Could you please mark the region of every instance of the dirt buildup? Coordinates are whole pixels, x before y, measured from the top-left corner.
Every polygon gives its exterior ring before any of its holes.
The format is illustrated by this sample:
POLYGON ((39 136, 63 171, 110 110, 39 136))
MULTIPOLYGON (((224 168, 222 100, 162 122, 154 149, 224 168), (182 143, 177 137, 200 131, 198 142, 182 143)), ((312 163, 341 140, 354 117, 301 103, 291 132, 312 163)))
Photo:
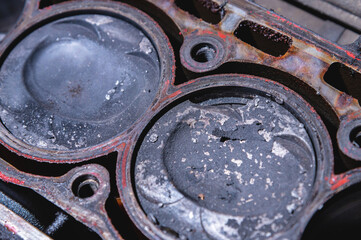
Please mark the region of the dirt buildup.
POLYGON ((246 236, 251 239, 264 239, 282 230, 294 215, 300 212, 305 203, 315 175, 314 155, 311 141, 304 126, 286 107, 284 101, 276 101, 266 97, 247 94, 243 97, 220 97, 195 102, 187 101, 178 105, 161 117, 146 135, 137 155, 135 166, 135 180, 137 193, 142 207, 148 215, 153 214, 159 222, 159 226, 169 228, 181 235, 185 235, 189 239, 208 239, 207 235, 214 236, 218 239, 237 239, 246 236), (156 144, 151 140, 155 133, 158 137, 156 144), (185 229, 196 229, 190 232, 185 229))

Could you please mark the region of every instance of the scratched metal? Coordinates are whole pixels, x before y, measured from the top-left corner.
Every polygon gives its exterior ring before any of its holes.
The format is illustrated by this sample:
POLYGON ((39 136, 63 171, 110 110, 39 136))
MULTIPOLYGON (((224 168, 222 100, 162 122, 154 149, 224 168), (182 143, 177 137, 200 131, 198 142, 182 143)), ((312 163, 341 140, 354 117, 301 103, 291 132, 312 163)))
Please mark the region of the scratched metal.
POLYGON ((266 97, 266 93, 258 93, 246 88, 235 89, 212 89, 216 94, 204 92, 195 93, 194 97, 174 107, 157 121, 145 137, 137 154, 135 165, 135 185, 141 205, 147 214, 156 217, 161 229, 166 227, 189 239, 210 239, 206 235, 221 239, 237 239, 241 238, 264 239, 284 230, 302 210, 308 200, 316 174, 316 161, 311 140, 304 125, 287 109, 288 103, 278 98, 266 97), (204 100, 196 101, 197 97, 204 100))
MULTIPOLYGON (((58 162, 76 162, 106 154, 117 148, 127 136, 126 132, 135 127, 135 122, 139 122, 159 98, 161 86, 172 79, 173 57, 168 40, 160 28, 151 18, 131 7, 114 3, 89 2, 80 4, 68 4, 63 7, 34 11, 35 16, 28 21, 24 21, 4 39, 0 47, 1 59, 1 77, 2 100, 0 141, 8 148, 25 157, 39 161, 58 162), (23 30, 32 29, 32 33, 20 41, 24 36, 23 30), (58 20, 46 25, 40 24, 48 19, 58 20), (60 16, 66 12, 71 16, 66 18, 60 16), (71 17, 75 12, 80 12, 80 15, 71 17), (100 8, 104 14, 97 14, 100 8), (129 31, 128 35, 119 33, 129 31), (18 59, 22 59, 23 63, 19 64, 18 59), (47 31, 48 26, 53 30, 47 31), (45 35, 44 39, 39 35, 45 35)), ((38 2, 28 1, 29 7, 38 2)))
MULTIPOLYGON (((116 128, 113 135, 94 145, 67 150, 48 150, 23 141, 13 135, 3 121, 0 126, 0 142, 9 150, 29 161, 60 163, 71 163, 89 160, 115 151, 119 153, 116 172, 118 189, 123 206, 136 226, 150 239, 250 239, 255 238, 284 239, 300 239, 303 231, 314 213, 329 199, 346 188, 360 182, 361 174, 359 163, 361 150, 356 139, 360 137, 361 109, 357 99, 327 84, 323 77, 333 63, 341 63, 353 71, 361 72, 361 60, 358 41, 348 46, 340 46, 329 41, 277 14, 245 0, 198 0, 202 7, 221 18, 219 22, 195 16, 179 8, 174 0, 150 0, 124 1, 135 7, 128 6, 118 1, 47 1, 59 3, 39 9, 40 0, 27 0, 20 19, 0 43, 0 65, 4 64, 16 45, 32 32, 45 24, 67 16, 75 16, 79 14, 104 14, 110 16, 122 16, 134 23, 150 40, 159 58, 160 70, 154 97, 147 102, 147 108, 119 132, 116 128), (266 105, 268 100, 286 112, 281 115, 296 123, 297 137, 291 139, 304 143, 294 148, 279 140, 267 130, 263 131, 256 123, 244 132, 249 138, 259 137, 253 141, 265 141, 263 151, 257 151, 260 144, 241 143, 238 134, 231 134, 232 126, 220 132, 205 128, 199 129, 200 135, 192 128, 177 132, 177 108, 186 107, 189 111, 182 121, 188 126, 192 126, 192 118, 215 125, 229 115, 199 104, 182 106, 189 94, 211 88, 220 89, 226 86, 232 89, 246 87, 270 93, 265 98, 257 97, 241 106, 253 109, 249 116, 257 116, 255 99, 259 99, 258 106, 266 105), (305 160, 307 164, 299 165, 303 168, 310 167, 304 176, 295 174, 289 177, 293 183, 285 187, 288 195, 278 202, 264 192, 249 187, 262 182, 270 189, 284 180, 267 178, 267 174, 273 174, 272 167, 278 168, 277 161, 281 163, 282 156, 293 161, 305 160), (222 148, 225 143, 224 149, 217 156, 230 162, 216 167, 212 161, 207 166, 222 174, 219 182, 209 178, 204 178, 204 184, 191 184, 190 180, 182 181, 185 165, 190 158, 194 163, 202 157, 211 158, 211 148, 222 148), (286 43, 286 52, 281 54, 269 54, 243 41, 236 33, 240 26, 247 26, 260 33, 266 41, 279 41, 286 43), (247 197, 223 205, 219 201, 227 200, 228 195, 218 198, 213 196, 215 191, 234 190, 231 185, 227 186, 227 177, 237 179, 239 173, 243 174, 241 186, 246 183, 247 197), (353 166, 338 174, 333 171, 334 162, 333 149, 342 153, 343 160, 353 166), (247 164, 266 149, 269 150, 275 165, 270 163, 267 155, 260 156, 266 170, 257 173, 255 167, 247 164), (217 146, 194 148, 194 144, 211 135, 220 140, 217 146), (322 120, 326 120, 338 131, 333 144, 322 120), (185 145, 174 145, 185 134, 194 134, 185 145), (246 145, 247 152, 232 150, 241 146, 233 146, 233 141, 246 145), (263 202, 262 198, 269 198, 271 207, 255 207, 263 202), (249 207, 252 211, 247 212, 236 203, 249 207), (150 153, 138 155, 148 147, 150 153), (168 126, 160 127, 160 123, 165 124, 172 121, 168 126), (259 175, 252 177, 246 170, 259 175), (297 152, 305 152, 302 159, 297 152), (166 148, 175 150, 166 153, 166 148), (142 141, 148 141, 143 147, 142 141)), ((9 165, 1 154, 0 177, 3 181, 32 189, 79 221, 86 225, 104 239, 122 239, 105 212, 104 204, 109 193, 109 173, 99 165, 83 165, 58 178, 33 175, 18 170, 9 165), (83 173, 96 176, 102 187, 92 199, 78 199, 72 191, 70 183, 83 173)), ((229 107, 230 102, 225 97, 220 103, 229 107)), ((191 169, 193 179, 202 174, 191 169)), ((291 173, 290 167, 284 167, 281 172, 291 173)))
MULTIPOLYGON (((329 139, 322 123, 313 109, 289 89, 272 82, 245 75, 220 75, 197 79, 194 83, 184 86, 180 95, 182 100, 187 93, 193 92, 193 98, 176 106, 168 106, 169 112, 162 111, 159 119, 139 140, 136 147, 130 145, 124 154, 121 175, 122 192, 125 205, 134 214, 135 222, 145 229, 145 234, 152 239, 159 237, 166 239, 176 236, 191 239, 210 239, 215 235, 218 239, 269 238, 278 234, 288 234, 293 231, 301 232, 311 215, 306 214, 317 210, 316 205, 327 197, 326 192, 330 193, 328 182, 322 180, 331 173, 332 163, 332 156, 329 139), (131 191, 130 181, 133 177, 140 206, 147 213, 135 212, 139 206, 131 191), (198 92, 202 89, 207 89, 211 86, 230 86, 230 90, 223 92, 222 88, 209 90, 214 95, 208 100, 206 92, 198 92), (292 121, 294 124, 290 133, 286 130, 292 121), (135 161, 134 171, 130 165, 131 161, 135 161), (288 190, 283 188, 286 181, 288 190), (296 227, 293 222, 301 222, 296 227), (254 92, 255 88, 262 93, 254 92), (313 195, 314 190, 319 193, 313 195)), ((295 234, 294 238, 301 237, 295 234)))

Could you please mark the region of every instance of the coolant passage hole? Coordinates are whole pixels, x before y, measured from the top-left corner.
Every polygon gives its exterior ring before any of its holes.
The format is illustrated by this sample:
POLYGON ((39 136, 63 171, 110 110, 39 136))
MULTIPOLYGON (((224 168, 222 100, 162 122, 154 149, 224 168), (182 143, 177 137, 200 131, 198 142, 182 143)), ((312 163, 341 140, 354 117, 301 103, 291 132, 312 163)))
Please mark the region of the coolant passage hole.
POLYGON ((93 196, 98 191, 99 187, 99 182, 97 178, 92 175, 83 175, 79 177, 73 182, 72 189, 74 195, 80 198, 88 198, 93 196))
POLYGON ((239 27, 235 30, 234 35, 241 40, 262 51, 273 56, 278 57, 284 55, 288 51, 292 44, 292 39, 284 34, 277 32, 265 26, 247 20, 243 21, 239 24, 239 27))
POLYGON ((350 140, 353 145, 358 148, 361 148, 361 126, 359 126, 355 128, 351 131, 350 136, 350 140))
POLYGON ((209 43, 200 43, 196 45, 191 49, 191 55, 192 59, 198 62, 203 63, 209 62, 213 60, 216 56, 217 52, 217 50, 215 46, 209 43))

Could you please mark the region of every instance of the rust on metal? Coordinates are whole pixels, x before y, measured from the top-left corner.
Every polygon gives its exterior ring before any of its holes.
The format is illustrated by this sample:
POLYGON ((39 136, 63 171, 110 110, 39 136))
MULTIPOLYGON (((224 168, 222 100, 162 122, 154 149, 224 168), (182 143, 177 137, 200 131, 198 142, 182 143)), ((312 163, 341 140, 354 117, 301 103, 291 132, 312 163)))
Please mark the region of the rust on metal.
MULTIPOLYGON (((315 212, 337 193, 361 181, 361 107, 352 85, 361 70, 361 57, 355 46, 345 47, 329 41, 271 10, 266 10, 248 0, 210 0, 176 1, 172 0, 100 1, 27 0, 22 15, 12 29, 0 43, 0 141, 5 153, 0 153, 0 181, 32 190, 104 239, 123 239, 124 230, 107 206, 113 199, 116 207, 127 212, 129 219, 141 232, 131 235, 155 239, 260 239, 279 238, 299 239, 315 212), (338 63, 351 77, 342 72, 336 82, 348 82, 348 89, 326 79, 338 63), (9 164, 12 152, 23 159, 24 167, 19 170, 9 164), (58 174, 48 175, 36 168, 40 165, 58 174), (107 159, 107 154, 118 153, 114 159, 107 159), (345 168, 336 173, 339 164, 345 168)), ((3 223, 0 216, 0 224, 18 236, 23 234, 16 223, 3 223)), ((38 234, 37 230, 29 228, 30 233, 38 234)))

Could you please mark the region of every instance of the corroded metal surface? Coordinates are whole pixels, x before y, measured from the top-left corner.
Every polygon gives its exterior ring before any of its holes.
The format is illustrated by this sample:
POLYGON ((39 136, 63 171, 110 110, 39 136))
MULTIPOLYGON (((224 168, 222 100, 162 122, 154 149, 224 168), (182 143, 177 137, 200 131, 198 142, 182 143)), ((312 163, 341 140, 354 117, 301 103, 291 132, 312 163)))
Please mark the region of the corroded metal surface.
POLYGON ((215 76, 199 80, 211 82, 221 78, 230 81, 222 85, 230 85, 232 89, 216 88, 201 92, 196 92, 184 102, 173 108, 159 119, 142 140, 135 162, 135 185, 141 205, 147 214, 155 217, 161 229, 166 227, 189 239, 208 239, 207 235, 214 236, 218 239, 264 239, 286 230, 301 216, 305 217, 304 209, 309 203, 318 174, 316 168, 325 167, 319 159, 331 159, 332 155, 318 155, 312 149, 327 148, 328 142, 317 143, 311 140, 313 134, 325 131, 321 125, 311 133, 306 126, 313 121, 312 126, 318 126, 317 119, 312 121, 313 114, 302 108, 303 103, 293 96, 291 91, 286 93, 272 82, 264 82, 259 79, 249 79, 245 76, 215 76), (297 118, 298 113, 307 118, 307 122, 300 122, 297 118), (291 110, 294 106, 298 106, 297 111, 291 110), (312 146, 318 143, 322 146, 312 146))
POLYGON ((1 45, 3 82, 2 118, 4 124, 12 133, 2 130, 1 139, 4 145, 24 156, 38 161, 59 162, 74 162, 103 155, 108 149, 108 153, 121 143, 122 133, 133 127, 134 123, 140 119, 135 116, 144 114, 157 96, 159 89, 158 84, 163 85, 172 75, 173 58, 169 49, 162 46, 168 46, 168 42, 161 29, 147 16, 134 9, 115 3, 99 3, 88 1, 81 4, 71 4, 57 9, 36 11, 36 16, 29 21, 25 21, 4 40, 1 45), (59 28, 55 28, 53 34, 39 40, 42 44, 24 40, 18 44, 31 50, 15 49, 9 44, 16 39, 22 38, 23 30, 36 29, 29 37, 46 29, 37 29, 37 23, 49 18, 62 19, 51 24, 59 24, 59 28), (13 66, 18 66, 12 60, 12 54, 19 54, 24 56, 28 64, 50 64, 39 72, 26 72, 25 64, 22 71, 8 69, 5 59, 13 66), (95 15, 82 20, 62 18, 63 11, 70 13, 80 11, 92 13, 100 11, 107 11, 107 15, 113 15, 133 21, 135 26, 127 25, 123 20, 117 21, 108 16, 95 15), (15 87, 10 84, 17 82, 24 91, 18 98, 6 97, 15 87), (106 55, 113 51, 119 52, 112 65, 109 55, 107 62, 100 61, 100 52, 106 55), (64 48, 59 55, 51 57, 51 55, 60 47, 64 48), (52 82, 41 82, 46 75, 52 78, 52 82), (126 36, 118 34, 122 31, 134 31, 126 36), (141 25, 143 30, 138 33, 136 28, 141 25), (68 78, 61 84, 61 77, 68 78), (30 53, 41 56, 30 57, 30 53), (24 86, 22 82, 23 74, 25 74, 24 86), (134 45, 124 42, 138 42, 134 45), (141 110, 137 105, 145 106, 141 110), (94 105, 99 107, 95 112, 94 105), (136 78, 149 79, 144 81, 136 78), (133 67, 128 64, 133 61, 133 67), (48 126, 46 131, 42 126, 48 126), (148 34, 149 39, 143 37, 148 34), (13 76, 17 81, 11 80, 13 76), (158 63, 158 58, 163 60, 158 63), (125 88, 129 88, 125 94, 125 88))
POLYGON ((94 165, 86 165, 81 168, 75 168, 62 177, 54 178, 41 178, 28 174, 22 174, 20 180, 16 169, 2 161, 1 172, 2 179, 7 182, 30 188, 37 192, 46 199, 54 203, 70 215, 90 228, 91 228, 104 239, 121 239, 121 238, 108 219, 104 206, 110 190, 108 173, 103 167, 94 165), (87 176, 89 175, 95 177, 99 183, 93 196, 85 199, 79 198, 74 198, 74 194, 72 191, 72 186, 74 181, 81 176, 87 176))
POLYGON ((29 188, 104 239, 123 239, 127 231, 141 230, 135 234, 141 240, 143 234, 150 239, 299 239, 313 215, 333 196, 361 181, 361 111, 359 95, 347 88, 359 89, 361 79, 357 78, 361 65, 359 42, 341 47, 271 11, 245 0, 195 0, 194 4, 184 5, 172 0, 110 1, 54 1, 26 0, 22 14, 13 28, 0 43, 0 142, 4 147, 0 155, 0 179, 7 183, 29 188), (350 72, 351 84, 341 90, 325 77, 334 63, 339 63, 350 72), (124 230, 106 206, 111 199, 120 201, 119 209, 124 208, 135 227, 124 230), (82 49, 90 52, 96 48, 104 55, 91 56, 68 50, 78 42, 82 49), (52 112, 59 114, 56 128, 47 124, 52 112), (103 157, 115 152, 119 155, 108 164, 103 157), (36 108, 21 101, 30 97, 37 103, 36 108), (121 58, 119 54, 133 57, 132 64, 121 58), (114 27, 114 20, 120 24, 132 26, 128 28, 114 27), (121 88, 122 78, 129 82, 128 87, 121 88), (339 158, 345 168, 336 171, 339 158), (86 136, 77 133, 88 133, 89 128, 93 132, 86 136), (54 140, 51 129, 57 132, 54 140), (252 34, 252 40, 243 35, 252 34), (75 121, 86 122, 86 126, 75 121), (36 135, 35 141, 28 141, 36 135), (18 164, 16 169, 10 163, 18 164), (112 103, 113 98, 120 101, 112 103))

